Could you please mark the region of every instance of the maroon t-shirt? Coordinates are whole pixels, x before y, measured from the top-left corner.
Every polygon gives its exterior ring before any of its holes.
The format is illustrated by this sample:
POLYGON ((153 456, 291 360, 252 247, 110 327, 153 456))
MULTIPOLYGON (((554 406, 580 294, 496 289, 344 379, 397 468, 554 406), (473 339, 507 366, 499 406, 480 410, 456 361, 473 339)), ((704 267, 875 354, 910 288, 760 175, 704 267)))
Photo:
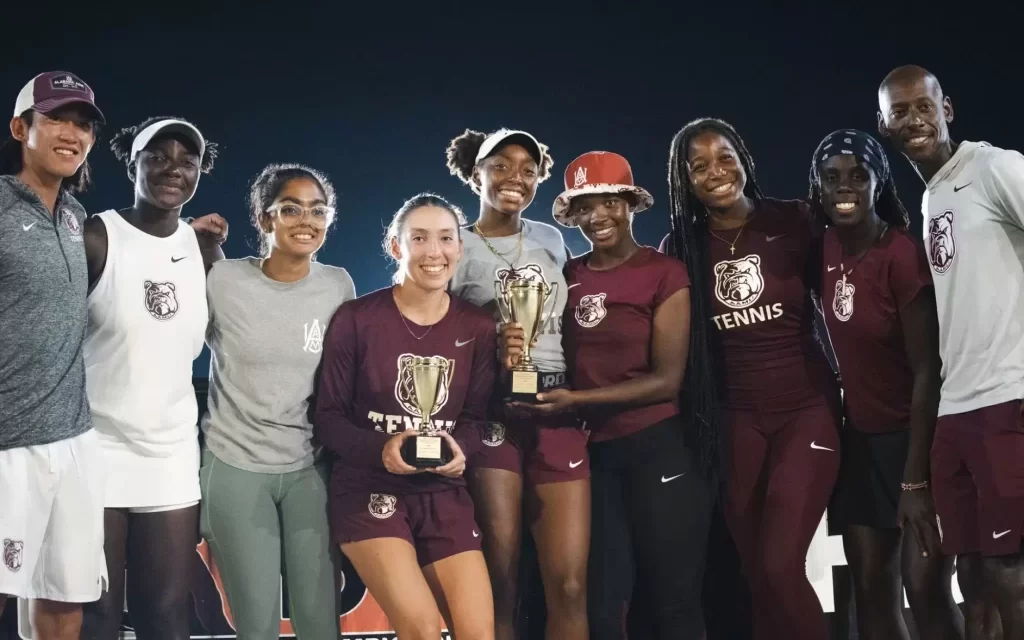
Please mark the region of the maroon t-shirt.
POLYGON ((725 406, 730 409, 766 411, 788 411, 816 405, 825 401, 826 394, 835 393, 835 380, 821 347, 814 337, 813 322, 814 310, 809 291, 819 282, 820 236, 814 233, 807 209, 803 202, 767 198, 752 212, 745 228, 713 232, 729 242, 735 241, 735 253, 731 252, 729 244, 711 234, 708 238, 712 320, 719 331, 725 365, 725 406))
MULTIPOLYGON (((568 300, 563 318, 563 342, 574 388, 590 389, 617 384, 651 372, 652 362, 651 354, 654 312, 665 300, 690 284, 685 265, 648 247, 642 247, 629 260, 611 270, 595 271, 586 266, 589 253, 570 260, 564 269, 568 290, 568 300)), ((677 401, 623 409, 602 407, 583 413, 593 441, 609 440, 633 433, 678 413, 677 401)))
POLYGON ((401 317, 390 287, 363 296, 340 306, 325 335, 314 434, 321 444, 337 455, 332 474, 333 493, 368 491, 402 494, 424 493, 464 485, 463 478, 451 479, 429 472, 411 475, 395 475, 385 470, 381 455, 384 444, 395 432, 419 427, 420 420, 412 388, 412 379, 408 364, 410 356, 441 356, 450 362, 446 383, 442 385, 440 408, 436 410, 431 421, 452 433, 469 460, 481 445, 487 408, 497 371, 495 322, 488 313, 452 295, 448 313, 429 330, 401 317), (409 330, 423 337, 417 340, 409 330))
POLYGON ((875 245, 858 261, 844 256, 834 227, 825 232, 822 272, 824 317, 842 379, 846 415, 850 425, 862 432, 878 433, 909 428, 913 375, 907 356, 900 313, 924 288, 932 286, 931 276, 923 246, 903 229, 889 228, 875 245))

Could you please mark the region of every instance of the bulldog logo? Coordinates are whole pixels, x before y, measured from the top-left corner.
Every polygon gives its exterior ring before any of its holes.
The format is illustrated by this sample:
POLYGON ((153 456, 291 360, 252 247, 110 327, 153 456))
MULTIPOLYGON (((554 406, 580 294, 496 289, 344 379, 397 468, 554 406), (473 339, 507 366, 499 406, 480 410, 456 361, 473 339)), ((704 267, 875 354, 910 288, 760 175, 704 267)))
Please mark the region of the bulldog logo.
POLYGON ((61 219, 71 235, 77 236, 81 235, 82 231, 81 226, 73 212, 66 208, 62 208, 61 213, 61 219))
POLYGON ((548 284, 540 264, 531 263, 515 269, 507 268, 501 268, 496 271, 495 275, 497 279, 501 284, 502 289, 506 288, 508 284, 515 280, 521 279, 533 282, 548 284))
POLYGON ((843 279, 836 282, 835 293, 832 308, 835 315, 839 320, 844 322, 849 320, 852 315, 854 308, 854 300, 855 286, 851 283, 846 282, 845 275, 843 279))
POLYGON ((579 325, 585 328, 591 328, 598 325, 604 318, 607 314, 604 302, 607 296, 604 292, 599 294, 586 295, 582 297, 575 310, 575 318, 579 325))
POLYGON ((392 516, 396 512, 397 498, 393 495, 371 493, 368 505, 368 509, 371 515, 378 519, 386 519, 392 516))
POLYGON ((939 274, 944 274, 950 269, 956 255, 956 247, 953 229, 953 210, 946 210, 941 214, 930 219, 928 223, 928 254, 933 270, 939 274))
POLYGON ((748 255, 736 260, 725 260, 715 264, 714 271, 716 280, 715 287, 716 298, 723 304, 733 309, 742 309, 753 305, 758 299, 764 289, 764 281, 760 269, 760 257, 756 255, 748 255))
POLYGON ((486 427, 484 436, 482 439, 482 443, 487 446, 496 447, 504 443, 505 439, 505 427, 501 423, 495 422, 490 422, 486 427))
POLYGON ((145 305, 151 316, 162 321, 171 319, 176 313, 178 309, 178 304, 175 294, 175 285, 169 282, 165 283, 158 283, 148 280, 144 281, 145 294, 145 305))
POLYGON ((3 560, 5 565, 11 572, 15 572, 19 571, 22 565, 23 549, 23 542, 10 539, 3 539, 3 560))
MULTIPOLYGON (((417 406, 412 374, 410 364, 416 356, 412 354, 403 354, 398 357, 397 363, 398 371, 395 388, 395 397, 404 410, 411 416, 419 416, 420 411, 417 406)), ((439 356, 432 356, 444 362, 444 368, 442 372, 442 378, 432 415, 438 413, 445 405, 448 399, 450 382, 454 371, 455 361, 439 356)))

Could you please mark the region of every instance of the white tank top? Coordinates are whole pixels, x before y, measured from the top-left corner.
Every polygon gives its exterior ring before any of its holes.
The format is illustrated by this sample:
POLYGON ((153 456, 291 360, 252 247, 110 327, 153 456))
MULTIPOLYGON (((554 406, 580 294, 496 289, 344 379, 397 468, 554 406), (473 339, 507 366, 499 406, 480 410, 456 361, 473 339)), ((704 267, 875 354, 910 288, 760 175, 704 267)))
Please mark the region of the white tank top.
POLYGON ((197 441, 198 408, 192 383, 192 364, 203 348, 208 316, 203 259, 194 230, 182 220, 172 236, 158 239, 132 226, 114 210, 99 213, 107 234, 107 257, 103 272, 88 297, 88 327, 83 349, 88 397, 96 431, 107 444, 124 446, 143 456, 164 457, 173 455, 190 440, 197 441))

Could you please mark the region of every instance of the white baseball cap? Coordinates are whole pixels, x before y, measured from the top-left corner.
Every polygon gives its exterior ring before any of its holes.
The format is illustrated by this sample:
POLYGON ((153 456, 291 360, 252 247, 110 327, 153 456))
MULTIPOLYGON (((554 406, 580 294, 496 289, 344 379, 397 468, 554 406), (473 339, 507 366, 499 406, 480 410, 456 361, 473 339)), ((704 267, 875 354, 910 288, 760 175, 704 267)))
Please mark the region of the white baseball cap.
POLYGON ((194 142, 198 148, 200 158, 204 156, 206 146, 205 139, 197 128, 192 124, 182 120, 172 119, 165 119, 151 124, 136 134, 132 144, 130 160, 134 161, 141 150, 145 149, 152 139, 158 134, 175 132, 182 133, 194 142))

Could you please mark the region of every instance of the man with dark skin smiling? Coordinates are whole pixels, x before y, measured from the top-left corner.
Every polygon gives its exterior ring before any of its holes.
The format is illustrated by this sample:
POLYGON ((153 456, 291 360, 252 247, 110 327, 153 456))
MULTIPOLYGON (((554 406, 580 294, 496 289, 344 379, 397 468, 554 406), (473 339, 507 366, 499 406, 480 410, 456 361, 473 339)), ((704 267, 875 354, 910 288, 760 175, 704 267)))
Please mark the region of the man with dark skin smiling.
POLYGON ((1024 566, 1021 550, 1024 516, 1024 421, 1021 401, 1024 396, 1024 298, 1024 156, 1015 151, 1001 149, 982 142, 952 142, 947 125, 953 121, 953 107, 934 74, 911 64, 892 70, 879 86, 878 130, 908 159, 927 186, 922 203, 926 252, 934 280, 939 323, 943 381, 931 463, 932 487, 944 553, 957 556, 958 579, 967 604, 968 639, 975 637, 970 629, 985 617, 985 600, 990 598, 998 610, 1006 639, 1024 638, 1024 566))

